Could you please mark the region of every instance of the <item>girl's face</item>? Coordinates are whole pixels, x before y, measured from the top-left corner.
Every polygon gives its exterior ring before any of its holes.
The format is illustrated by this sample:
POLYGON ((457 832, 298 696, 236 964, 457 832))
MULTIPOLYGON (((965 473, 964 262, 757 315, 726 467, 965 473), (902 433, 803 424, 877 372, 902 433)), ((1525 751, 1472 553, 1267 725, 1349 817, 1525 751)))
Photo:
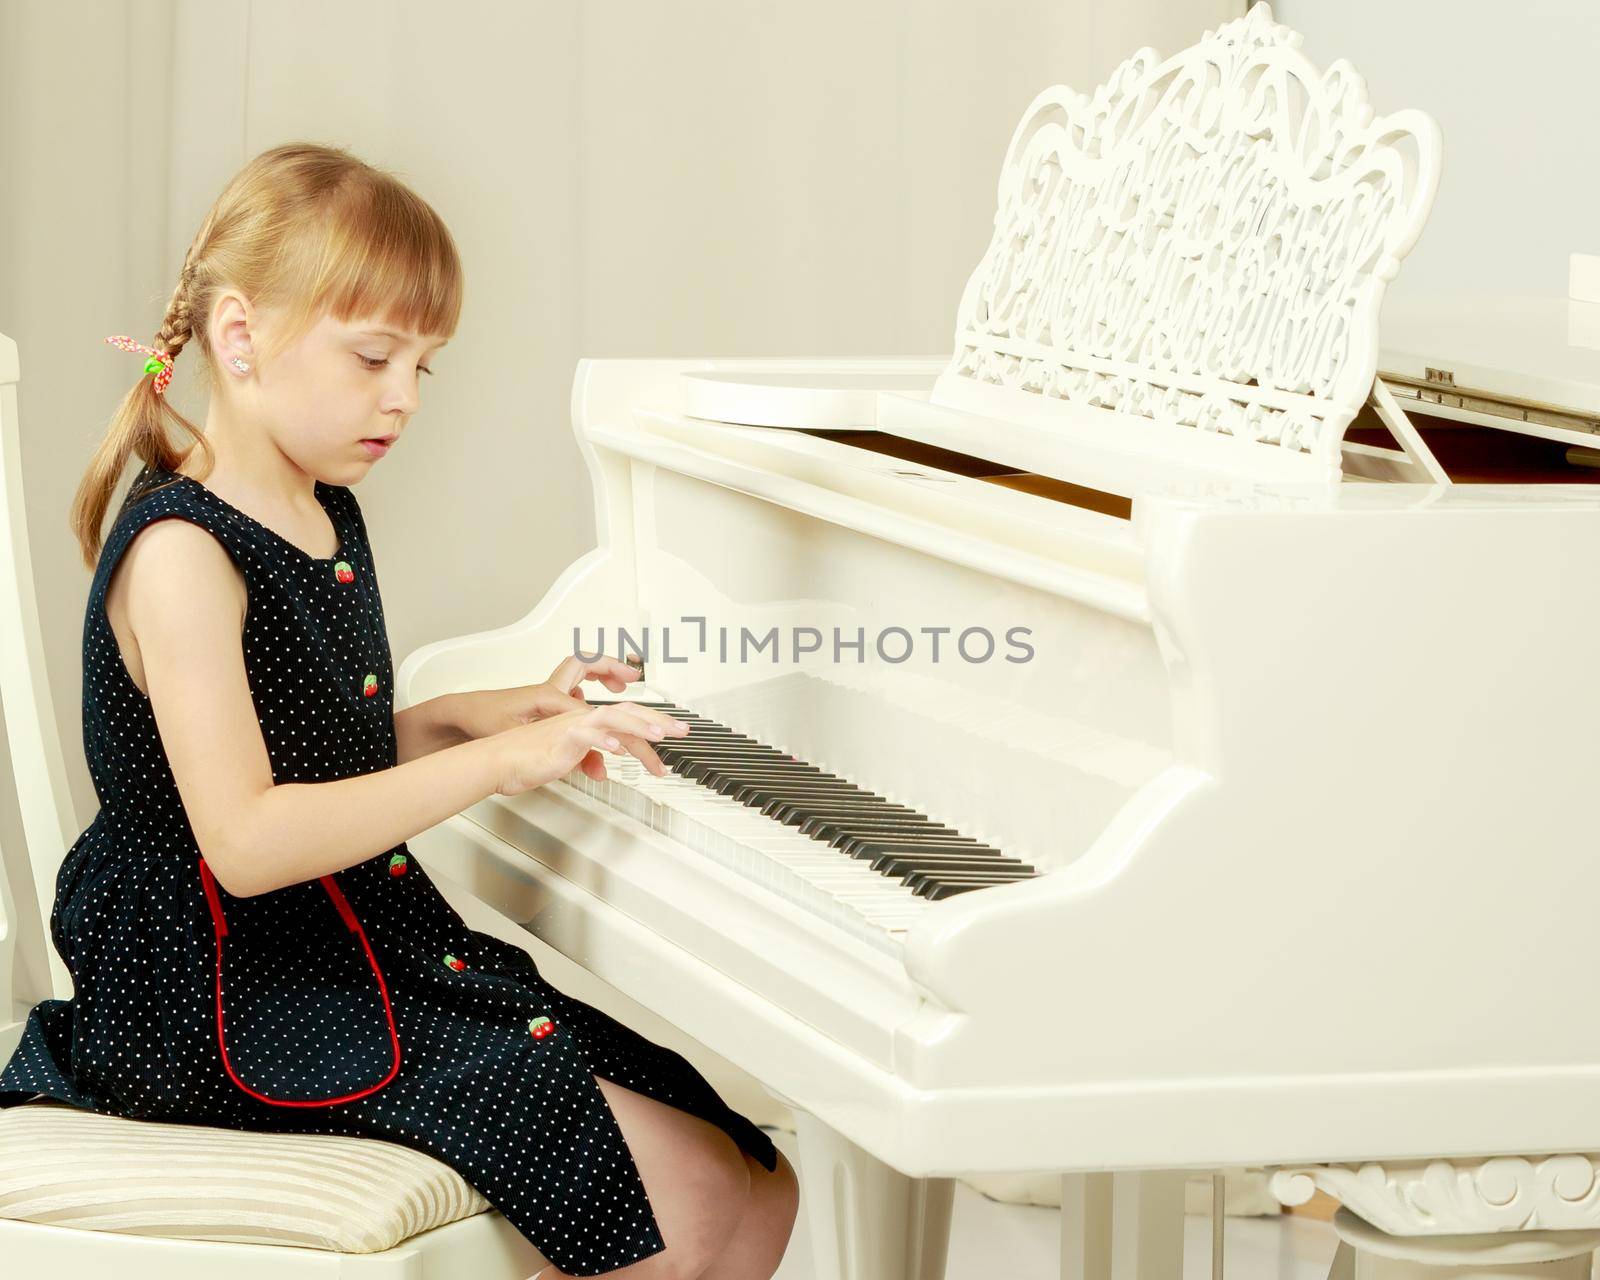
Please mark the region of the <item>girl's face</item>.
POLYGON ((376 317, 340 321, 325 313, 299 340, 259 365, 248 351, 242 353, 250 372, 240 377, 229 363, 236 353, 228 342, 250 346, 249 325, 221 326, 220 373, 230 382, 236 412, 247 418, 302 470, 329 484, 347 485, 360 480, 382 455, 362 442, 386 439, 392 449, 419 405, 420 381, 431 373, 430 361, 447 339, 406 332, 376 317))

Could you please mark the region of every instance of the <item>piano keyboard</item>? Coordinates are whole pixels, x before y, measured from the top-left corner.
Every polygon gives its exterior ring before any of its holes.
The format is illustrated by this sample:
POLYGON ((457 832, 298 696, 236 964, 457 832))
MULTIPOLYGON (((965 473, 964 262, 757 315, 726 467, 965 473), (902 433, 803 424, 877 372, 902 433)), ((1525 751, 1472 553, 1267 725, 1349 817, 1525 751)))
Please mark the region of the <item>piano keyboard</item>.
POLYGON ((1037 875, 1035 868, 971 837, 763 743, 668 702, 632 700, 689 723, 688 735, 651 744, 671 773, 658 778, 634 757, 605 756, 608 778, 600 782, 575 769, 563 782, 880 946, 897 947, 916 916, 935 900, 1037 875))

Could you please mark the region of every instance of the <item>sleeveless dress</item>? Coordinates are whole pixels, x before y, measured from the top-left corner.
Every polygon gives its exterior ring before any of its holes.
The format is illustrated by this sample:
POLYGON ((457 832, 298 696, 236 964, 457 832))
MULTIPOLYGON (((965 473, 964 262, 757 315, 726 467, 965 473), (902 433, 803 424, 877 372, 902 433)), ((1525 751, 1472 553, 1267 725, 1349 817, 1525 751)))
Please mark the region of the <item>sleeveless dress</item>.
POLYGON ((0 1107, 49 1098, 105 1114, 244 1129, 367 1136, 411 1146, 452 1166, 554 1264, 573 1275, 598 1275, 666 1248, 635 1163, 594 1074, 714 1123, 770 1171, 777 1152, 768 1134, 730 1108, 686 1059, 548 984, 527 952, 466 925, 401 843, 333 875, 238 899, 211 879, 181 803, 148 701, 126 671, 103 605, 119 554, 152 521, 175 516, 204 526, 224 547, 245 577, 248 601, 242 639, 247 674, 276 783, 332 781, 396 766, 391 659, 367 529, 351 489, 315 483, 341 542, 334 557, 314 558, 189 477, 147 467, 137 475, 106 539, 89 592, 83 636, 83 728, 86 754, 101 809, 67 854, 58 874, 49 933, 74 981, 74 998, 37 1003, 0 1078, 0 1107))

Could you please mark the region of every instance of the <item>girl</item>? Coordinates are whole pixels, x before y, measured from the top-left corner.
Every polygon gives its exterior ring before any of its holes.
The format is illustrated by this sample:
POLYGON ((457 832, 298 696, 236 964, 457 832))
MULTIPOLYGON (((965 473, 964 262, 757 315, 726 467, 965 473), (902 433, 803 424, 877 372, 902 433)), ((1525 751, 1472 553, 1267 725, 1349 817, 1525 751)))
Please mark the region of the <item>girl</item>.
POLYGON ((101 810, 62 863, 49 927, 74 981, 74 999, 41 1001, 0 1078, 0 1106, 44 1096, 103 1113, 237 1128, 364 1135, 420 1148, 457 1169, 551 1261, 539 1276, 768 1278, 782 1257, 798 1206, 795 1174, 764 1132, 728 1107, 688 1061, 547 984, 527 952, 467 926, 408 855, 405 840, 491 794, 513 795, 579 769, 604 778, 601 750, 635 755, 656 775, 666 772, 649 742, 688 732, 684 722, 630 702, 591 707, 577 690, 590 678, 619 693, 638 673, 616 660, 564 660, 543 684, 445 696, 393 714, 391 661, 372 554, 353 489, 417 412, 420 375, 457 326, 463 284, 455 245, 435 211, 401 182, 338 149, 295 143, 261 153, 222 191, 190 247, 153 349, 120 337, 107 340, 150 355, 78 490, 72 519, 93 576, 83 632, 85 747, 101 810), (211 395, 203 433, 163 397, 177 355, 193 341, 211 395), (144 461, 101 547, 98 533, 109 498, 131 455, 144 461), (168 442, 166 418, 192 437, 182 452, 168 442))

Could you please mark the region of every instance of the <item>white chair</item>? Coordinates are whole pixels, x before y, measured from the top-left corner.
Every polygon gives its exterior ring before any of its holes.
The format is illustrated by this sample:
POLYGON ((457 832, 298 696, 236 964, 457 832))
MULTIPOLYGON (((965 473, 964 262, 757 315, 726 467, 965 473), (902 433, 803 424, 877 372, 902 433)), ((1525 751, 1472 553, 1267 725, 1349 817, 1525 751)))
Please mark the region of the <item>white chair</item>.
MULTIPOLYGON (((525 1280, 547 1264, 543 1256, 454 1169, 420 1151, 377 1139, 251 1132, 104 1116, 49 1099, 0 1110, 0 1272, 15 1277, 59 1276, 68 1280, 102 1272, 130 1278, 264 1280, 268 1277, 357 1277, 361 1280, 525 1280)), ((0 849, 0 1064, 11 1057, 29 1008, 40 998, 71 996, 72 978, 47 938, 57 873, 80 828, 74 815, 47 680, 26 526, 16 386, 20 374, 16 343, 0 334, 0 700, 15 776, 25 850, 0 849), (50 991, 23 991, 15 922, 26 867, 43 922, 50 991)))

